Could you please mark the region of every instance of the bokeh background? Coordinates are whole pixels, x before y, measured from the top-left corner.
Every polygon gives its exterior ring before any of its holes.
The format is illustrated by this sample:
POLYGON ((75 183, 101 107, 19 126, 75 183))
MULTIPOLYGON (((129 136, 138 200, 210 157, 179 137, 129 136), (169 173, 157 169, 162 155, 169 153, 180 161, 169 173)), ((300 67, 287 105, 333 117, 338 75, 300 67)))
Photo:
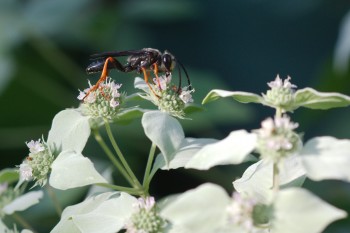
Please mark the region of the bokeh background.
MULTIPOLYGON (((66 0, 1 0, 0 8, 0 168, 11 167, 19 164, 28 152, 25 142, 47 136, 52 120, 56 113, 66 108, 79 106, 78 90, 87 87, 87 80, 96 81, 99 75, 88 76, 85 72, 91 54, 105 51, 135 49, 150 47, 172 52, 186 67, 196 90, 193 97, 198 105, 211 89, 221 89, 261 93, 267 90, 267 82, 274 79, 278 73, 283 79, 290 75, 294 84, 301 88, 309 86, 321 91, 338 92, 350 95, 350 74, 348 69, 350 50, 350 2, 346 0, 301 0, 289 1, 267 0, 236 1, 222 0, 213 1, 191 0, 130 0, 126 1, 66 0)), ((230 99, 223 99, 204 106, 205 111, 191 115, 192 120, 181 121, 187 136, 200 137, 224 138, 230 131, 243 128, 250 130, 258 128, 261 121, 267 117, 273 115, 273 111, 257 105, 245 105, 237 103, 230 99)), ((231 192, 233 179, 240 176, 249 163, 238 166, 225 166, 214 168, 207 172, 180 170, 156 173, 150 192, 158 197, 187 190, 207 181, 218 183, 231 192)), ((292 116, 293 120, 300 123, 299 131, 304 133, 305 140, 314 136, 329 135, 341 138, 350 138, 350 108, 325 111, 298 109, 292 116)), ((130 124, 115 127, 115 134, 123 151, 141 178, 150 144, 142 132, 140 121, 136 120, 130 124)), ((319 182, 306 181, 305 187, 312 190, 329 202, 344 209, 350 210, 350 185, 342 182, 331 181, 319 182)), ((48 232, 57 220, 49 200, 42 205, 24 213, 33 221, 46 219, 35 225, 41 232, 48 232)), ((135 74, 125 74, 114 71, 110 74, 129 93, 135 92, 132 86, 135 74)), ((81 200, 85 196, 84 189, 77 189, 68 194, 60 193, 63 203, 68 204, 81 200)), ((331 225, 325 232, 350 232, 350 221, 346 219, 331 225)), ((107 162, 92 139, 84 155, 107 162)))

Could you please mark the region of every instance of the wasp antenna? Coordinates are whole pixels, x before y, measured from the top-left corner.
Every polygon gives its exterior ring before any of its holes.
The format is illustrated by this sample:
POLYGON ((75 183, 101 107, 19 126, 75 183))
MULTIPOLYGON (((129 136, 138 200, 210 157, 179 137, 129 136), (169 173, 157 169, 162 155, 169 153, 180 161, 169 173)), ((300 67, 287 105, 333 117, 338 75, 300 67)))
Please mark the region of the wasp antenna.
POLYGON ((180 93, 181 92, 182 78, 181 73, 181 69, 179 65, 178 67, 179 79, 179 83, 177 93, 180 93))
POLYGON ((188 83, 189 87, 187 88, 190 90, 192 90, 192 87, 190 79, 187 71, 185 67, 181 62, 177 60, 177 61, 183 70, 186 76, 188 83))

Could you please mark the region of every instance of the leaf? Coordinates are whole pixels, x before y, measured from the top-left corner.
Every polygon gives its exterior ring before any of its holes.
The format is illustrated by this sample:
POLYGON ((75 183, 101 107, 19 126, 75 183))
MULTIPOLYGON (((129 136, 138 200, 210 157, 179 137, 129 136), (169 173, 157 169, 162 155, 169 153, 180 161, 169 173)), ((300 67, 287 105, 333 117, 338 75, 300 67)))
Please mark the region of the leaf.
POLYGON ((305 88, 297 91, 294 95, 295 102, 294 105, 294 109, 295 109, 299 107, 304 107, 312 109, 322 109, 322 110, 339 107, 345 107, 350 105, 350 97, 339 93, 333 93, 319 92, 311 88, 305 88))
POLYGON ((206 183, 192 190, 187 191, 179 196, 172 202, 167 204, 161 211, 161 215, 172 223, 176 227, 188 230, 185 232, 194 232, 209 233, 216 232, 215 230, 223 226, 226 222, 226 214, 225 210, 230 202, 230 198, 222 187, 214 184, 206 183))
POLYGON ((203 147, 200 151, 196 153, 194 157, 186 164, 185 168, 193 168, 201 170, 206 170, 214 166, 220 165, 231 164, 238 164, 253 158, 250 154, 256 147, 256 134, 250 133, 244 130, 232 131, 229 136, 222 140, 203 147))
POLYGON ((158 111, 151 111, 144 114, 142 118, 142 125, 144 129, 146 135, 151 141, 157 145, 161 152, 164 157, 165 162, 168 167, 170 158, 174 154, 181 144, 181 143, 184 138, 184 133, 182 128, 179 122, 174 118, 170 116, 166 113, 158 111))
POLYGON ((10 215, 17 211, 21 211, 25 210, 30 207, 34 205, 39 203, 39 201, 43 196, 43 191, 39 190, 41 191, 32 191, 24 194, 15 199, 10 203, 4 206, 2 210, 5 214, 10 215))
POLYGON ((135 119, 141 118, 143 114, 149 110, 144 109, 136 107, 134 108, 130 108, 121 110, 118 114, 117 118, 114 119, 114 122, 120 124, 127 124, 131 122, 135 119))
POLYGON ((137 202, 136 198, 126 193, 120 193, 120 196, 116 198, 111 198, 108 200, 106 200, 98 206, 94 210, 87 213, 78 215, 72 216, 72 219, 75 224, 80 230, 81 232, 88 233, 94 233, 98 232, 109 233, 113 233, 117 232, 122 229, 129 220, 134 210, 133 205, 137 202))
POLYGON ((350 140, 346 139, 342 140, 337 139, 333 137, 317 137, 308 141, 300 153, 302 161, 306 171, 307 175, 309 178, 317 181, 327 179, 336 179, 345 181, 350 182, 350 140))
POLYGON ((51 166, 52 169, 49 181, 50 185, 54 188, 64 190, 72 188, 80 187, 92 184, 99 183, 108 183, 95 169, 92 162, 87 158, 80 154, 74 151, 65 151, 60 153, 51 166))
MULTIPOLYGON (((245 193, 251 197, 255 197, 257 201, 266 204, 270 203, 273 196, 273 192, 272 188, 273 184, 273 165, 272 161, 266 160, 260 160, 260 161, 248 167, 241 178, 234 181, 233 184, 237 192, 241 193, 245 193)), ((298 158, 299 157, 294 156, 286 159, 279 164, 280 176, 280 185, 284 188, 296 186, 301 186, 304 181, 305 177, 305 172, 298 158)))
POLYGON ((77 152, 81 152, 85 146, 91 132, 89 122, 89 118, 81 115, 79 112, 73 109, 68 109, 60 112, 55 116, 53 120, 51 129, 49 133, 47 142, 52 150, 60 152, 66 150, 74 150, 77 152))
POLYGON ((9 169, 11 168, 7 168, 0 171, 0 184, 5 183, 10 184, 15 182, 19 180, 19 174, 18 169, 13 169, 15 168, 9 169))
POLYGON ((289 233, 318 233, 323 231, 327 225, 336 220, 344 218, 347 216, 346 212, 330 205, 308 191, 300 188, 288 188, 290 189, 281 190, 277 195, 274 205, 274 209, 272 227, 273 228, 271 232, 280 233, 278 232, 289 233))
POLYGON ((215 89, 211 91, 210 91, 204 99, 203 98, 202 104, 205 104, 212 101, 216 100, 220 97, 232 97, 237 101, 243 103, 264 103, 264 101, 262 97, 253 93, 244 92, 240 92, 238 91, 234 92, 223 90, 215 89))
POLYGON ((203 138, 204 139, 189 138, 185 138, 181 143, 178 150, 171 156, 168 167, 166 165, 163 154, 159 154, 156 159, 152 169, 151 176, 153 176, 158 169, 168 170, 169 169, 175 169, 180 168, 185 166, 188 162, 199 150, 203 148, 203 146, 216 142, 217 140, 213 139, 209 139, 203 138))

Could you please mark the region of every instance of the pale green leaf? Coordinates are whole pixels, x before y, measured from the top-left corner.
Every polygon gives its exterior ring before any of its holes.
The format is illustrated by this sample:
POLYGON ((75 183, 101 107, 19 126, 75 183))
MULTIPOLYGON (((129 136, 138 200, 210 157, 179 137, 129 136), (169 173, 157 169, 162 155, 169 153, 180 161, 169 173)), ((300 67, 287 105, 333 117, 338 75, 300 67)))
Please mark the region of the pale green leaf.
POLYGON ((176 198, 172 203, 168 203, 161 211, 161 215, 172 223, 176 227, 186 229, 186 232, 194 232, 209 233, 216 232, 215 230, 225 225, 227 218, 225 210, 230 202, 230 198, 222 187, 212 184, 206 183, 192 190, 187 191, 176 198))
POLYGON ((228 97, 232 97, 237 101, 243 103, 263 103, 264 101, 262 97, 253 93, 243 92, 237 91, 233 92, 224 90, 215 89, 211 91, 210 91, 204 99, 203 98, 202 104, 206 104, 207 103, 218 99, 221 97, 223 98, 228 97))
POLYGON ((98 173, 94 167, 93 163, 87 158, 80 154, 74 151, 65 151, 60 153, 51 166, 52 169, 49 181, 51 186, 58 189, 64 190, 72 188, 80 187, 92 184, 99 183, 107 183, 107 181, 98 173))
POLYGON ((87 233, 94 233, 98 232, 103 233, 113 233, 117 232, 123 228, 130 218, 130 217, 134 210, 133 205, 137 202, 136 198, 125 193, 120 193, 119 197, 106 200, 102 203, 96 208, 94 210, 84 214, 74 215, 73 214, 72 219, 75 224, 82 232, 87 233))
POLYGON ((327 179, 336 179, 343 180, 349 182, 350 180, 350 140, 346 139, 340 140, 333 137, 317 137, 308 141, 305 145, 301 152, 302 160, 304 166, 308 177, 312 179, 317 181, 327 179))
MULTIPOLYGON (((273 196, 273 165, 272 161, 266 160, 260 160, 260 161, 248 167, 241 178, 234 181, 233 184, 236 191, 241 193, 245 193, 252 197, 255 197, 257 201, 263 203, 268 204, 273 196)), ((280 173, 279 175, 280 179, 279 181, 282 188, 297 186, 301 186, 305 179, 305 172, 301 163, 298 157, 294 156, 281 161, 279 165, 279 169, 280 173)))
POLYGON ((297 91, 294 95, 294 109, 298 108, 299 107, 304 107, 314 109, 322 109, 322 110, 339 107, 345 107, 350 105, 350 97, 339 93, 333 93, 319 92, 311 88, 305 88, 297 91))
POLYGON ((7 168, 0 171, 0 184, 3 183, 5 183, 10 184, 15 182, 19 180, 19 174, 18 169, 11 168, 7 168))
POLYGON ((66 207, 63 211, 61 218, 57 225, 55 226, 51 232, 52 233, 81 233, 81 232, 72 220, 72 217, 81 214, 89 213, 90 212, 97 208, 105 201, 116 195, 120 195, 115 193, 109 192, 110 193, 105 193, 95 196, 87 198, 87 199, 80 203, 70 206, 66 207))
POLYGON ((48 136, 47 142, 50 147, 54 151, 60 152, 66 150, 74 150, 78 152, 81 152, 85 146, 91 131, 89 123, 89 118, 81 115, 79 112, 73 109, 67 109, 60 112, 55 116, 53 120, 51 129, 48 136))
POLYGON ((142 125, 144 129, 146 135, 151 141, 157 145, 161 152, 167 165, 169 164, 170 157, 176 152, 184 138, 184 133, 182 128, 180 124, 177 120, 166 113, 158 111, 151 111, 144 114, 142 118, 142 125))
POLYGON ((229 136, 222 140, 203 147, 200 151, 196 153, 192 159, 186 164, 185 168, 193 168, 202 170, 206 170, 214 166, 220 165, 233 164, 239 164, 245 161, 249 160, 254 158, 249 154, 256 148, 256 134, 250 133, 244 130, 232 131, 229 136))
POLYGON ((323 231, 326 227, 328 225, 334 221, 344 218, 347 216, 346 212, 330 205, 308 191, 300 188, 291 188, 282 190, 278 193, 275 201, 274 202, 272 225, 272 233, 318 233, 323 231))
POLYGON ((137 107, 133 108, 124 109, 119 112, 117 117, 113 119, 114 122, 120 124, 127 124, 134 120, 135 119, 141 118, 143 114, 149 110, 144 109, 137 107))
POLYGON ((25 210, 30 207, 34 205, 39 203, 39 201, 43 196, 43 191, 39 190, 41 191, 31 191, 20 196, 15 199, 10 203, 4 206, 2 210, 5 214, 10 215, 17 211, 21 211, 25 210))

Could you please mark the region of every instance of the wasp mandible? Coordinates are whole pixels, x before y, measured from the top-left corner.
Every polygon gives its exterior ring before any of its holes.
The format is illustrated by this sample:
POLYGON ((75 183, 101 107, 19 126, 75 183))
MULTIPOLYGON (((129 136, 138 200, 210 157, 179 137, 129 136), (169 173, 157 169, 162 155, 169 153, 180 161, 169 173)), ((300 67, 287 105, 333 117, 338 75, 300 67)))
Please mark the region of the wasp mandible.
POLYGON ((105 52, 91 55, 91 57, 94 61, 86 68, 86 72, 89 74, 98 72, 102 72, 100 78, 94 86, 90 90, 86 95, 84 99, 93 91, 97 90, 99 86, 107 77, 110 69, 116 69, 122 72, 131 72, 135 71, 138 73, 143 73, 145 82, 146 82, 152 92, 156 95, 154 91, 150 85, 148 81, 149 77, 148 72, 152 70, 156 78, 158 86, 160 87, 158 73, 165 73, 166 76, 170 75, 172 70, 174 70, 175 66, 177 65, 179 73, 179 78, 178 93, 182 92, 181 91, 181 68, 182 68, 186 76, 189 86, 189 90, 191 90, 191 83, 187 72, 185 68, 172 54, 165 50, 163 54, 159 50, 151 48, 142 48, 144 49, 136 50, 117 51, 105 52), (127 61, 125 65, 118 61, 116 57, 123 57, 127 55, 127 61))

